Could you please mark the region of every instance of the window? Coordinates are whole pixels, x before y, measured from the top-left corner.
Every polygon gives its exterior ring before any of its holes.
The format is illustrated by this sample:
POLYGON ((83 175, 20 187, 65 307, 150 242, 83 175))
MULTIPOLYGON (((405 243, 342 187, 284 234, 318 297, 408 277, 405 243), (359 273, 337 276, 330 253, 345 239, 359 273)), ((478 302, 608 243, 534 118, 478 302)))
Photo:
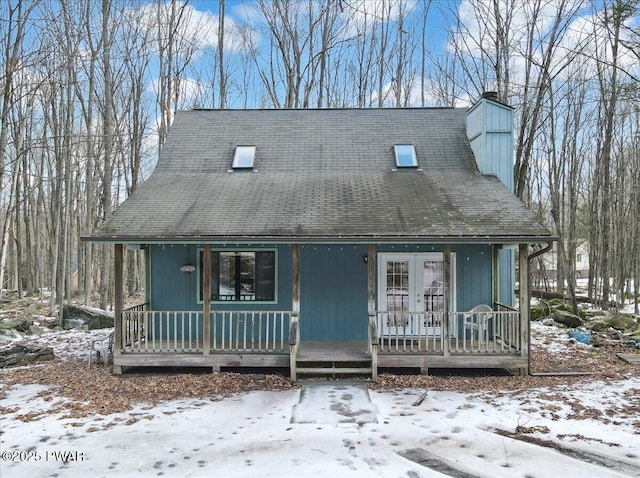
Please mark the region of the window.
POLYGON ((576 255, 576 261, 578 262, 582 262, 582 254, 578 253, 576 255))
MULTIPOLYGON (((275 251, 262 251, 258 252, 244 251, 212 251, 211 264, 211 301, 254 301, 271 302, 275 301, 275 251)), ((200 300, 202 300, 202 284, 203 279, 202 252, 200 258, 200 300)))
POLYGON ((232 165, 233 169, 252 169, 254 165, 254 160, 256 148, 255 146, 236 146, 235 153, 232 165))
POLYGON ((415 149, 413 145, 410 144, 406 145, 396 145, 394 146, 396 162, 396 166, 399 168, 417 167, 417 159, 415 149))

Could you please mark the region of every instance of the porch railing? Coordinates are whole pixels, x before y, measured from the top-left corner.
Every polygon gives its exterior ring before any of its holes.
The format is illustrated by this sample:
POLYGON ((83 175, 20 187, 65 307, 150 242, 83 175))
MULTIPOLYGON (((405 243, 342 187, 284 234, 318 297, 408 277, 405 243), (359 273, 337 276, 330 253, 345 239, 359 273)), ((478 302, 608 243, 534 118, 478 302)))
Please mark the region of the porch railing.
POLYGON ((457 312, 451 314, 452 334, 450 352, 463 353, 467 352, 478 353, 517 353, 521 352, 520 339, 520 315, 518 311, 469 312, 457 312))
MULTIPOLYGON (((125 309, 122 314, 123 352, 173 352, 204 353, 203 311, 152 311, 140 309, 125 309)), ((212 311, 210 318, 210 352, 288 352, 288 337, 291 312, 287 311, 212 311)))
POLYGON ((211 311, 212 329, 211 347, 211 351, 249 351, 272 352, 284 352, 288 350, 288 339, 291 311, 211 311))
POLYGON ((201 311, 159 311, 137 310, 124 310, 122 314, 123 322, 123 352, 203 352, 202 329, 202 319, 203 315, 201 311))
POLYGON ((446 322, 444 312, 406 311, 380 311, 376 313, 380 342, 379 347, 381 351, 389 353, 432 353, 436 354, 455 353, 515 354, 521 351, 520 338, 521 326, 519 312, 514 310, 503 310, 487 312, 456 312, 450 313, 446 322))
POLYGON ((444 346, 441 340, 444 314, 440 312, 410 311, 376 311, 378 332, 380 339, 379 349, 386 352, 444 352, 444 346))
MULTIPOLYGON (((434 353, 439 354, 460 353, 510 354, 521 353, 521 327, 519 311, 504 310, 481 312, 452 312, 445 324, 445 316, 442 312, 378 311, 370 316, 368 335, 369 340, 368 349, 373 359, 378 351, 388 353, 434 353)), ((299 322, 290 311, 212 311, 210 318, 209 352, 255 352, 292 353, 297 356, 299 344, 299 322)), ((205 353, 203 311, 149 311, 142 305, 122 311, 122 352, 170 352, 205 353)))

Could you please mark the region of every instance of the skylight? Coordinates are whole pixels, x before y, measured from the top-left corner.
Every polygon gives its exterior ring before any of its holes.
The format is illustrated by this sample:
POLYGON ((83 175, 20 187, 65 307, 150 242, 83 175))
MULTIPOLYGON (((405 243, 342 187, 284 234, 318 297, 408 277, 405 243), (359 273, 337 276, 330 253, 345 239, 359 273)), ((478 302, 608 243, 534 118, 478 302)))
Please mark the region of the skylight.
POLYGON ((235 153, 232 165, 233 169, 252 169, 254 165, 254 161, 256 146, 236 146, 235 153))
POLYGON ((404 168, 417 167, 417 159, 415 149, 412 144, 406 144, 402 145, 394 145, 395 152, 396 166, 399 168, 404 168))

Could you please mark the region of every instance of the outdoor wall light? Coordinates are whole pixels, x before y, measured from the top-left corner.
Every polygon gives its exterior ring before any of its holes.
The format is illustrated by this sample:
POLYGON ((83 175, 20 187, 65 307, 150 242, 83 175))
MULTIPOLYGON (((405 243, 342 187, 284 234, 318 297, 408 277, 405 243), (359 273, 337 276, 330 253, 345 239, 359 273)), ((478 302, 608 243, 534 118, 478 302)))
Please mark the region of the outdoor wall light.
POLYGON ((368 255, 364 255, 363 258, 363 260, 365 264, 368 263, 368 255))
POLYGON ((189 274, 195 271, 196 269, 197 268, 193 265, 189 264, 186 264, 180 267, 180 271, 186 274, 189 274))

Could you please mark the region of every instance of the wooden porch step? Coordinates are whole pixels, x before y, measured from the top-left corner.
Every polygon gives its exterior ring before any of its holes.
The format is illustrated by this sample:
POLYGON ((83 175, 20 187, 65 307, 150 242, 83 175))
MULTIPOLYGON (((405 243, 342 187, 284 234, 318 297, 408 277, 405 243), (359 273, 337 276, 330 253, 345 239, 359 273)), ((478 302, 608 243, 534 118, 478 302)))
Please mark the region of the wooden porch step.
POLYGON ((302 341, 298 352, 297 363, 308 362, 321 362, 325 363, 338 362, 361 362, 370 361, 370 357, 367 354, 367 346, 366 341, 302 341))
POLYGON ((371 367, 366 368, 354 367, 335 367, 337 368, 329 367, 305 367, 301 368, 296 369, 297 374, 316 374, 320 375, 331 374, 348 374, 371 375, 372 371, 371 367))
POLYGON ((372 375, 372 367, 371 358, 367 353, 367 345, 365 340, 353 341, 305 341, 301 342, 296 362, 296 374, 303 375, 372 375))

